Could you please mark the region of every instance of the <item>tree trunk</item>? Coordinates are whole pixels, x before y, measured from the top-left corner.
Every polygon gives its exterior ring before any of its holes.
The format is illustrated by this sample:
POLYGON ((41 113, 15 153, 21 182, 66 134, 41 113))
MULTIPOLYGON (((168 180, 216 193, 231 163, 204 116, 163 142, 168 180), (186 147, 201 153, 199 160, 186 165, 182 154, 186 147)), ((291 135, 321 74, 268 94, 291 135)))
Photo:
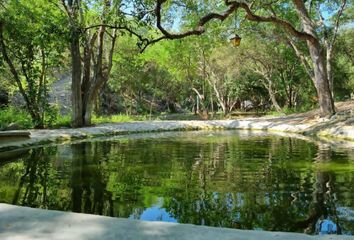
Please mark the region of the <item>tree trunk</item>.
POLYGON ((83 107, 83 115, 84 113, 83 121, 83 125, 85 126, 89 126, 93 123, 91 121, 92 117, 92 114, 94 102, 94 99, 87 101, 86 103, 83 107))
MULTIPOLYGON (((88 34, 85 35, 86 39, 84 47, 83 64, 81 63, 80 44, 80 38, 82 34, 81 29, 77 28, 76 17, 77 19, 77 10, 80 10, 80 5, 78 0, 75 5, 72 1, 68 3, 66 8, 71 20, 71 38, 70 42, 72 62, 72 127, 79 127, 86 126, 91 124, 92 109, 96 98, 100 89, 108 79, 112 65, 112 61, 114 46, 116 39, 116 30, 113 32, 111 50, 109 54, 109 64, 107 67, 107 72, 104 76, 103 69, 103 58, 105 26, 100 26, 98 33, 94 33, 89 39, 88 34), (94 62, 91 55, 93 50, 94 42, 98 38, 96 62, 94 62), (91 76, 91 66, 93 69, 93 76, 91 76)), ((107 15, 107 10, 110 5, 110 1, 106 0, 105 3, 105 7, 103 17, 107 15)), ((103 24, 105 24, 103 19, 103 24)))
POLYGON ((325 60, 321 48, 319 41, 306 41, 309 48, 310 54, 313 64, 315 85, 319 99, 319 103, 322 117, 326 116, 330 116, 336 113, 335 112, 334 101, 331 92, 328 78, 326 70, 325 60))
POLYGON ((334 90, 333 81, 332 70, 332 66, 331 61, 332 63, 333 50, 332 45, 331 47, 328 43, 327 47, 326 58, 326 62, 327 76, 329 81, 329 85, 332 96, 334 99, 334 90))
POLYGON ((225 115, 229 114, 228 113, 228 109, 226 105, 227 105, 226 100, 225 102, 224 98, 218 89, 218 87, 216 85, 215 75, 213 72, 210 74, 214 76, 214 79, 212 80, 209 79, 209 75, 206 79, 212 89, 213 89, 216 96, 218 102, 221 107, 224 114, 225 115))
POLYGON ((335 110, 334 103, 329 84, 329 81, 326 70, 325 58, 315 29, 314 24, 310 18, 305 6, 304 2, 301 0, 293 0, 294 3, 299 16, 301 19, 303 28, 305 33, 309 34, 312 38, 306 40, 309 50, 313 66, 314 72, 314 83, 319 99, 319 103, 322 117, 326 116, 330 116, 335 114, 335 110))
POLYGON ((155 90, 153 96, 153 97, 150 103, 150 109, 149 116, 149 120, 151 120, 152 114, 152 110, 155 99, 155 90))
POLYGON ((81 66, 80 43, 80 32, 76 29, 72 29, 71 36, 71 47, 72 69, 72 84, 71 88, 72 92, 72 127, 82 127, 84 122, 83 121, 83 110, 82 101, 81 78, 81 66))
POLYGON ((279 105, 276 99, 274 94, 270 94, 270 99, 271 97, 272 104, 275 108, 277 112, 281 113, 283 112, 281 107, 279 105))
POLYGON ((214 104, 213 95, 212 91, 210 91, 210 95, 211 109, 212 115, 214 115, 214 104))
POLYGON ((266 86, 266 88, 268 91, 270 98, 272 102, 272 104, 276 110, 277 112, 281 113, 283 112, 282 109, 278 103, 276 99, 275 94, 272 88, 272 84, 271 81, 268 80, 268 86, 266 86))

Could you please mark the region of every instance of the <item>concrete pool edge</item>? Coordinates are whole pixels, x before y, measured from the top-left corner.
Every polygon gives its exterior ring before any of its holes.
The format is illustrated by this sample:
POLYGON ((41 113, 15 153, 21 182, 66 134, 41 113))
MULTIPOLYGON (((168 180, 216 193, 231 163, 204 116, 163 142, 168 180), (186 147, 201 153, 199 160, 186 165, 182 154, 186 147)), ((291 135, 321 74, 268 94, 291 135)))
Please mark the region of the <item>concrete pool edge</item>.
POLYGON ((130 134, 135 133, 172 131, 206 130, 222 130, 227 129, 250 130, 259 130, 273 132, 296 133, 295 134, 316 136, 329 142, 333 140, 336 141, 354 141, 354 126, 343 125, 339 122, 327 121, 302 124, 292 124, 288 122, 293 120, 286 117, 283 122, 281 117, 272 119, 253 119, 231 120, 186 121, 149 121, 105 124, 89 127, 72 129, 30 130, 31 137, 27 140, 0 143, 0 152, 10 151, 22 148, 41 145, 56 142, 63 142, 81 139, 87 139, 95 137, 130 134))
POLYGON ((67 239, 84 240, 98 239, 102 240, 115 239, 132 239, 137 240, 142 239, 150 240, 171 239, 180 240, 184 239, 193 240, 213 240, 217 239, 228 240, 269 240, 273 239, 294 240, 311 240, 324 239, 341 240, 354 239, 354 236, 334 235, 314 236, 298 233, 275 232, 244 230, 199 226, 188 224, 181 224, 161 222, 150 222, 108 217, 86 214, 38 209, 26 207, 22 207, 6 204, 0 204, 0 239, 5 240, 29 240, 36 239, 40 240, 44 239, 59 240, 67 239))

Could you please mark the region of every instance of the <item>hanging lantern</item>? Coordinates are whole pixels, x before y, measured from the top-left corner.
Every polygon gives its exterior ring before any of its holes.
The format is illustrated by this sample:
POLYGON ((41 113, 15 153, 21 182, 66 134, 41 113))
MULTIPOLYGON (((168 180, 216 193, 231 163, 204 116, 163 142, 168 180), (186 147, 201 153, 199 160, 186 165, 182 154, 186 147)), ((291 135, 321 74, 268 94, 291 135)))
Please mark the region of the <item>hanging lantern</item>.
POLYGON ((239 35, 236 34, 229 39, 232 45, 235 47, 239 46, 241 42, 241 38, 242 39, 239 35))

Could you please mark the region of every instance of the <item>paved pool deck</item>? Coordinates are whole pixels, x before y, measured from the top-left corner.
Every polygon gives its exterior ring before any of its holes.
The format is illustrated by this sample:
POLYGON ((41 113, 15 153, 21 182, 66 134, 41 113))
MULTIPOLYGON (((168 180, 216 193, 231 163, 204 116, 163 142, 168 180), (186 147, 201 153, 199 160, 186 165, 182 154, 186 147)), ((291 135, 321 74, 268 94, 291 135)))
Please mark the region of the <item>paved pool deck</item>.
POLYGON ((150 222, 85 214, 37 209, 16 206, 5 204, 0 204, 0 239, 3 240, 104 240, 161 240, 165 239, 178 240, 275 240, 279 239, 286 240, 354 240, 353 236, 334 235, 314 236, 296 233, 273 232, 242 230, 209 227, 186 224, 181 224, 161 222, 150 222))

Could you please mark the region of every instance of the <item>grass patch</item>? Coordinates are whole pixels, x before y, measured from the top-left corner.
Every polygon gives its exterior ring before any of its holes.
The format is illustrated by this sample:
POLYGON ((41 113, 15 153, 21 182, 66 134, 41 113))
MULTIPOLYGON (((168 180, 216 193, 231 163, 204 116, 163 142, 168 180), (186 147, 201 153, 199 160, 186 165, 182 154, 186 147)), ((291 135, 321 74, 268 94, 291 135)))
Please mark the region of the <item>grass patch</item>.
POLYGON ((93 115, 92 120, 92 124, 111 123, 127 122, 138 121, 143 121, 148 119, 148 117, 142 115, 136 116, 120 114, 116 115, 106 116, 99 116, 93 115))
MULTIPOLYGON (((92 117, 92 124, 95 125, 105 123, 118 123, 123 122, 142 121, 147 120, 147 116, 133 116, 120 114, 116 115, 106 116, 98 116, 94 114, 92 117)), ((58 117, 53 124, 51 128, 70 127, 71 127, 71 116, 69 115, 65 115, 63 116, 58 116, 58 117)))
MULTIPOLYGON (((24 110, 13 107, 8 107, 4 108, 0 108, 0 130, 6 130, 10 124, 14 124, 16 129, 30 129, 34 127, 30 115, 24 110)), ((92 124, 113 123, 125 122, 140 121, 149 120, 148 116, 141 115, 137 116, 133 116, 121 114, 106 116, 102 116, 92 115, 92 124)), ((55 129, 63 127, 71 128, 71 114, 63 115, 58 114, 48 128, 55 129)))
POLYGON ((71 127, 71 117, 68 113, 68 115, 58 115, 56 119, 54 121, 51 126, 51 128, 70 127, 71 127))
POLYGON ((30 116, 26 111, 18 108, 12 107, 8 107, 4 108, 0 108, 0 130, 5 130, 11 124, 15 124, 17 129, 29 129, 34 127, 30 116))

